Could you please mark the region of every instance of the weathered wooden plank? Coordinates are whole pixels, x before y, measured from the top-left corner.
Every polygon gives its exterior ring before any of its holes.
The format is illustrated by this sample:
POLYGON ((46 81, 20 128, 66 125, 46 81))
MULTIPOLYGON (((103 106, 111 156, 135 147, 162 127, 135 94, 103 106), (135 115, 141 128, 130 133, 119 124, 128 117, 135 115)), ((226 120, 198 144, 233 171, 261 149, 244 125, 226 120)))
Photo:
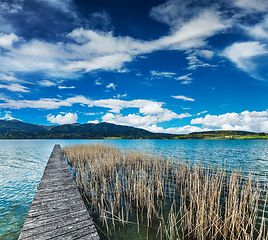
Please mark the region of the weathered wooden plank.
POLYGON ((86 221, 82 222, 79 222, 72 225, 65 226, 61 227, 45 232, 41 230, 40 234, 35 231, 30 234, 29 236, 25 236, 24 238, 25 240, 48 239, 56 239, 57 237, 61 239, 72 239, 77 238, 78 235, 85 235, 85 233, 91 234, 94 233, 95 226, 93 225, 87 225, 86 221))
POLYGON ((65 218, 50 219, 51 220, 46 223, 42 222, 44 224, 34 223, 27 225, 27 231, 25 231, 23 236, 26 238, 29 237, 41 235, 45 238, 45 236, 49 235, 56 236, 58 235, 56 233, 60 232, 61 235, 63 230, 65 227, 69 231, 78 226, 79 230, 81 225, 82 226, 90 226, 92 225, 88 225, 88 221, 86 221, 90 218, 86 216, 85 215, 81 217, 77 217, 68 218, 65 214, 65 218))
POLYGON ((19 240, 26 239, 90 239, 95 240, 99 239, 96 229, 90 216, 89 215, 68 167, 64 159, 63 153, 59 145, 55 145, 50 157, 39 185, 22 230, 19 237, 19 240))
POLYGON ((87 216, 84 213, 84 211, 79 211, 72 213, 70 213, 66 211, 67 212, 61 212, 61 214, 51 214, 49 217, 49 218, 45 215, 38 216, 31 219, 33 221, 28 221, 28 222, 24 224, 24 229, 35 228, 37 227, 46 225, 51 224, 60 220, 61 221, 65 221, 74 218, 81 220, 82 219, 86 219, 87 216))

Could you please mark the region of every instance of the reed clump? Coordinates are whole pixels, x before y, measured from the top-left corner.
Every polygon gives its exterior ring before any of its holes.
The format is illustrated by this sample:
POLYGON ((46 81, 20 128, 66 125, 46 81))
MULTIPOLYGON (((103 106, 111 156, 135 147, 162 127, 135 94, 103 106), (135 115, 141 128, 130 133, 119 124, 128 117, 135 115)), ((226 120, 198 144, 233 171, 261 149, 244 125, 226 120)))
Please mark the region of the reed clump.
POLYGON ((142 234, 149 239, 253 239, 268 239, 267 226, 267 184, 260 183, 249 176, 245 179, 237 171, 231 172, 227 171, 223 168, 210 166, 201 166, 197 164, 187 164, 184 159, 171 159, 164 156, 137 151, 123 150, 116 147, 101 145, 85 145, 81 144, 62 148, 68 161, 72 168, 77 184, 90 208, 91 214, 99 216, 102 230, 108 238, 112 238, 113 234, 124 229, 135 228, 137 235, 142 234))

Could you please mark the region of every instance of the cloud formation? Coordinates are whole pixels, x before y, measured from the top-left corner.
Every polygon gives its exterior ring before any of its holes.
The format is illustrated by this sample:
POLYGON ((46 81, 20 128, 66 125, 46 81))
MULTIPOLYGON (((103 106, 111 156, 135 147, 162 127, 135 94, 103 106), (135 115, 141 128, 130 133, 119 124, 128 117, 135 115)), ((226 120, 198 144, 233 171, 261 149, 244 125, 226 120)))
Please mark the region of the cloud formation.
POLYGON ((255 57, 257 57, 261 55, 268 54, 265 44, 261 44, 260 42, 244 42, 240 43, 235 43, 229 47, 227 47, 224 51, 224 55, 230 59, 230 60, 236 64, 236 66, 246 72, 252 72, 254 71, 256 66, 253 61, 255 57))
POLYGON ((182 95, 178 95, 180 96, 170 96, 176 99, 180 99, 186 101, 195 101, 193 98, 189 98, 182 95))
POLYGON ((0 33, 0 47, 2 47, 6 49, 10 49, 12 47, 13 43, 19 40, 19 38, 13 33, 8 34, 0 33))
POLYGON ((114 90, 116 90, 116 85, 113 84, 115 83, 111 83, 106 86, 107 89, 111 89, 112 88, 114 90))
POLYGON ((16 83, 12 83, 10 84, 0 84, 0 88, 4 88, 10 91, 15 92, 29 92, 29 89, 26 87, 20 84, 16 83))
POLYGON ((51 75, 58 73, 58 75, 70 72, 88 72, 94 70, 100 69, 108 71, 113 70, 120 70, 125 63, 133 61, 136 57, 156 51, 169 49, 182 51, 186 49, 197 48, 206 44, 205 39, 226 28, 220 19, 220 15, 211 10, 207 10, 191 18, 175 31, 166 36, 153 40, 145 41, 126 36, 115 37, 113 32, 95 31, 82 28, 78 28, 63 36, 64 41, 58 42, 50 42, 43 40, 34 38, 29 41, 17 36, 13 33, 0 35, 0 46, 7 50, 0 56, 1 71, 45 71, 51 75), (20 42, 15 47, 13 42, 20 42))
POLYGON ((69 124, 76 123, 78 118, 77 114, 75 113, 76 114, 70 113, 68 113, 65 115, 58 114, 57 116, 49 114, 48 116, 47 114, 47 121, 52 122, 50 123, 65 124, 69 124))
POLYGON ((156 125, 158 123, 169 121, 173 119, 180 119, 188 117, 192 116, 191 115, 187 113, 185 114, 181 114, 179 115, 169 110, 165 109, 164 111, 156 114, 148 114, 144 115, 138 114, 130 114, 125 116, 121 114, 115 114, 109 113, 105 114, 102 118, 103 121, 106 122, 122 125, 133 126, 133 127, 142 128, 150 131, 152 127, 152 125, 156 125))
POLYGON ((191 124, 200 124, 204 126, 205 127, 217 129, 228 130, 239 130, 257 132, 268 132, 268 110, 260 112, 254 111, 250 112, 248 111, 244 111, 240 113, 228 113, 217 116, 218 115, 211 115, 209 114, 204 117, 193 119, 191 120, 191 124))

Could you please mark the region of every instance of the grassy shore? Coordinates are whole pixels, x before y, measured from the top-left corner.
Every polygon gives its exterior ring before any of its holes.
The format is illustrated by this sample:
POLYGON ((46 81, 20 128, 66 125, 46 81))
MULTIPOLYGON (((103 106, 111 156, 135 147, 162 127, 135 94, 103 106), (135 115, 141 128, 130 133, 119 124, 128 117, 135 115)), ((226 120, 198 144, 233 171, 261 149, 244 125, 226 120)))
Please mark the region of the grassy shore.
POLYGON ((184 160, 170 159, 160 155, 152 155, 135 151, 124 151, 118 148, 104 145, 75 145, 62 148, 71 166, 79 188, 100 230, 107 239, 216 239, 268 239, 267 228, 267 184, 261 183, 249 177, 245 179, 237 172, 230 172, 219 167, 194 165, 186 164, 184 160))

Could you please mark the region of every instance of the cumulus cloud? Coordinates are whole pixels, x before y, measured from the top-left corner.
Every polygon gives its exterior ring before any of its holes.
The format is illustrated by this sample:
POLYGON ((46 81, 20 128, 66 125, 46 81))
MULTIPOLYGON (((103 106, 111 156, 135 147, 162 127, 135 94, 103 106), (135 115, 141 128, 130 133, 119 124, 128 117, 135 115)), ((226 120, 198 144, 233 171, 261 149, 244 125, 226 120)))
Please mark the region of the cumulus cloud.
POLYGON ((71 113, 67 113, 67 114, 63 116, 60 114, 57 115, 57 116, 49 114, 48 116, 47 114, 47 121, 51 122, 52 123, 63 124, 67 124, 76 123, 78 118, 76 112, 75 114, 71 113))
POLYGON ((176 99, 180 99, 186 101, 195 101, 193 98, 189 98, 182 95, 178 95, 180 96, 170 96, 176 99))
POLYGON ((19 39, 14 33, 6 34, 0 33, 0 47, 7 48, 7 49, 11 48, 13 43, 19 40, 19 39))
POLYGON ((142 113, 146 113, 146 111, 150 111, 147 106, 149 105, 154 106, 154 110, 151 110, 155 112, 157 111, 157 110, 161 112, 163 111, 161 107, 162 107, 163 103, 159 102, 156 102, 148 100, 136 99, 138 100, 127 101, 119 99, 100 99, 102 100, 97 100, 93 101, 94 106, 102 107, 106 108, 110 108, 109 112, 120 113, 120 110, 124 108, 139 108, 142 113))
POLYGON ((140 108, 139 112, 143 114, 155 114, 164 112, 164 109, 162 107, 162 103, 154 102, 150 102, 152 103, 149 103, 141 107, 140 108))
POLYGON ((239 113, 228 113, 220 115, 211 115, 209 114, 204 117, 193 119, 191 120, 191 124, 200 124, 206 127, 210 127, 219 129, 228 130, 240 130, 258 132, 268 132, 268 110, 260 112, 254 111, 250 112, 246 111, 239 113))
POLYGON ((268 52, 265 47, 266 47, 265 44, 261 44, 260 42, 242 42, 240 43, 235 43, 229 47, 228 47, 224 50, 223 54, 233 62, 235 63, 237 67, 246 72, 250 72, 254 71, 256 66, 254 63, 254 58, 255 58, 268 53, 268 52))
POLYGON ((163 112, 155 114, 139 115, 141 114, 132 114, 126 115, 109 113, 105 114, 102 118, 103 121, 106 122, 122 125, 132 126, 145 129, 149 129, 151 126, 161 122, 164 122, 169 121, 173 119, 180 119, 188 117, 192 116, 191 115, 187 113, 179 115, 167 109, 166 108, 163 112))
POLYGON ((119 99, 108 99, 92 100, 80 95, 62 100, 63 99, 49 98, 42 98, 38 100, 15 100, 7 98, 0 97, 1 102, 0 104, 0 108, 7 108, 20 109, 25 108, 56 109, 60 107, 69 107, 75 104, 83 104, 89 107, 93 107, 93 106, 106 108, 111 109, 108 111, 115 113, 120 113, 120 110, 127 108, 138 108, 141 114, 152 114, 165 113, 166 117, 169 113, 170 115, 175 114, 174 116, 178 116, 176 114, 167 109, 163 108, 164 102, 156 102, 149 100, 138 99, 130 101, 127 101, 119 99))
POLYGON ((194 132, 199 132, 208 131, 212 129, 206 128, 202 128, 194 126, 188 125, 181 127, 177 127, 167 128, 165 129, 156 125, 152 125, 148 127, 147 126, 146 130, 157 133, 161 133, 176 134, 186 134, 194 132))

